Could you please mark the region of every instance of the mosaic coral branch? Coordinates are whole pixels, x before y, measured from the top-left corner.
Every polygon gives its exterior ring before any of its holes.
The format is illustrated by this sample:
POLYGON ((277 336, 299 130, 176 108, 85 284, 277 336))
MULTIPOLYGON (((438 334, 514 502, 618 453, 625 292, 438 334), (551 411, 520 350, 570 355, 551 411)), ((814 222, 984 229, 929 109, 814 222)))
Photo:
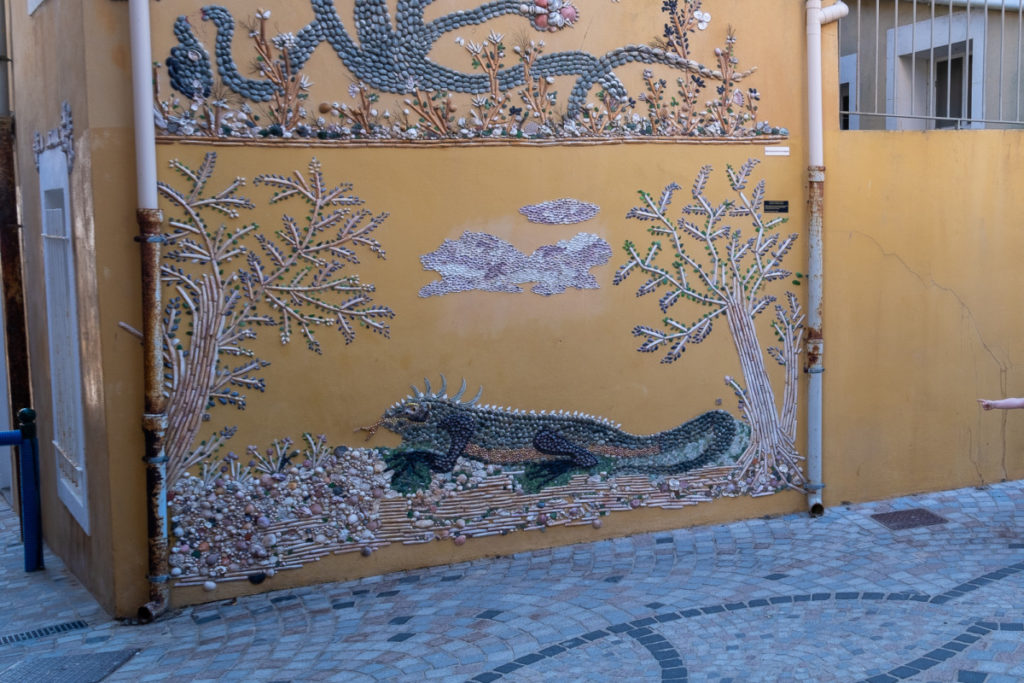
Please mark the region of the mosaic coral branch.
POLYGON ((638 297, 664 286, 670 290, 658 303, 663 312, 683 298, 710 310, 688 324, 665 316, 662 329, 637 324, 632 334, 645 339, 638 351, 649 352, 667 347, 662 363, 678 361, 688 344, 697 344, 709 338, 715 319, 726 318, 743 374, 743 383, 729 376, 725 380, 739 399, 739 408, 751 426, 751 441, 738 462, 736 477, 753 491, 764 491, 778 485, 797 486, 803 481, 795 445, 796 396, 798 377, 796 370, 803 317, 796 298, 788 292, 789 310, 777 305, 774 328, 783 348, 770 347, 767 354, 786 367, 782 411, 780 416, 753 321, 776 300, 773 294, 760 291, 766 284, 789 275, 781 266, 797 235, 782 239, 770 231, 779 221, 763 221, 761 215, 765 184, 761 180, 748 197, 745 190, 756 161, 752 159, 737 169, 727 168, 730 185, 737 197, 714 204, 705 195, 711 168, 702 166, 693 184, 693 201, 682 209, 683 216, 675 222, 666 214, 678 185, 670 183, 657 200, 650 194, 640 193, 644 204, 631 210, 626 216, 653 224, 648 230, 654 237, 670 237, 673 247, 670 251, 677 277, 657 263, 662 254, 661 243, 653 240, 645 257, 629 240, 623 245, 629 260, 618 270, 614 282, 619 285, 634 270, 647 274, 649 279, 637 288, 638 297), (727 216, 743 216, 749 218, 755 234, 744 240, 741 230, 719 226, 727 216), (706 260, 700 263, 686 251, 687 239, 704 248, 706 260), (696 291, 686 279, 687 270, 695 274, 700 291, 696 291), (703 228, 688 221, 687 215, 704 216, 703 228), (718 241, 726 239, 723 251, 718 241))
POLYGON ((237 177, 217 193, 205 193, 216 164, 212 152, 194 169, 176 160, 170 166, 187 181, 183 192, 161 182, 160 192, 180 215, 171 218, 171 244, 161 270, 163 281, 177 293, 165 311, 165 385, 169 395, 167 444, 169 480, 174 481, 199 464, 209 473, 214 454, 234 432, 229 428, 195 446, 203 423, 216 405, 246 408, 246 391, 265 391, 265 381, 256 374, 267 365, 245 345, 256 337, 256 326, 278 325, 284 343, 298 327, 311 350, 320 351, 312 331, 315 326, 337 324, 347 344, 354 338, 353 321, 386 336, 389 330, 383 320, 394 316, 389 308, 372 303, 373 285, 359 283, 358 275, 336 276, 345 263, 358 263, 355 252, 342 244, 365 248, 383 258, 383 247, 368 235, 379 227, 388 214, 373 215, 366 210, 350 211, 363 201, 350 194, 351 184, 325 185, 317 160, 310 161, 308 174, 257 176, 256 183, 273 187, 272 204, 299 197, 313 204, 313 213, 302 225, 285 214, 282 228, 268 237, 253 223, 234 228, 223 225, 211 230, 203 215, 211 211, 237 220, 241 210, 255 207, 252 201, 237 194, 246 181, 237 177), (334 240, 319 239, 326 230, 336 230, 334 240), (178 329, 185 319, 191 327, 184 337, 178 329), (246 265, 233 271, 230 265, 238 258, 246 265), (228 357, 244 359, 228 365, 228 357))

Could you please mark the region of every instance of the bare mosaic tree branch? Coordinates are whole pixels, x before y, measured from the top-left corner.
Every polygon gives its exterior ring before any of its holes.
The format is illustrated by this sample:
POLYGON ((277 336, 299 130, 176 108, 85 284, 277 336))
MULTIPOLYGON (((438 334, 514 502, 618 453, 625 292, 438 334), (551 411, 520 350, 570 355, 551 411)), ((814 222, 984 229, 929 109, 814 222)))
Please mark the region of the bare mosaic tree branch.
POLYGON ((257 373, 270 363, 256 357, 247 346, 261 326, 277 326, 284 344, 297 329, 313 352, 321 352, 314 328, 335 325, 349 344, 358 325, 388 337, 392 310, 372 301, 373 285, 360 283, 358 275, 340 275, 346 265, 359 263, 355 249, 363 248, 383 259, 385 250, 371 235, 388 216, 357 208, 363 201, 351 194, 351 184, 325 185, 318 161, 310 161, 308 175, 258 175, 254 181, 275 188, 271 205, 300 198, 313 207, 304 222, 283 215, 283 227, 271 235, 263 234, 256 223, 210 226, 209 213, 234 220, 256 204, 237 193, 246 181, 239 177, 217 193, 205 193, 216 164, 215 154, 209 152, 196 170, 176 160, 170 164, 186 182, 182 191, 160 182, 159 192, 171 205, 169 244, 161 270, 163 284, 171 294, 164 312, 165 389, 169 397, 167 438, 168 478, 172 483, 190 469, 211 459, 235 431, 229 427, 196 444, 203 422, 210 419, 210 410, 217 405, 245 408, 247 392, 266 390, 265 382, 257 373))
POLYGON ((705 311, 685 323, 666 315, 661 328, 638 324, 632 332, 643 339, 640 352, 664 352, 662 363, 676 362, 689 345, 705 341, 717 320, 727 321, 743 371, 743 382, 728 376, 725 383, 735 391, 742 413, 751 426, 751 441, 738 463, 737 478, 745 480, 754 493, 787 485, 797 487, 804 482, 795 445, 798 377, 797 364, 804 317, 795 295, 787 292, 788 307, 776 305, 776 319, 771 325, 782 346, 768 348, 766 353, 784 367, 785 382, 781 413, 777 405, 754 322, 777 298, 764 290, 769 283, 793 276, 782 264, 798 237, 795 233, 782 238, 774 229, 786 220, 780 217, 768 220, 763 217, 764 180, 749 188, 750 175, 758 161, 750 159, 738 169, 727 167, 727 177, 735 197, 714 205, 705 195, 712 168, 705 165, 698 173, 691 192, 692 202, 682 208, 680 218, 673 220, 667 213, 678 185, 670 184, 658 198, 641 191, 642 205, 632 209, 626 216, 650 223, 648 230, 655 238, 644 252, 628 240, 624 246, 628 259, 616 273, 614 284, 621 284, 634 270, 648 277, 638 288, 637 297, 664 290, 658 304, 663 314, 683 299, 705 311), (729 218, 749 219, 754 234, 744 239, 742 231, 725 224, 729 218), (661 257, 666 250, 671 262, 661 257))

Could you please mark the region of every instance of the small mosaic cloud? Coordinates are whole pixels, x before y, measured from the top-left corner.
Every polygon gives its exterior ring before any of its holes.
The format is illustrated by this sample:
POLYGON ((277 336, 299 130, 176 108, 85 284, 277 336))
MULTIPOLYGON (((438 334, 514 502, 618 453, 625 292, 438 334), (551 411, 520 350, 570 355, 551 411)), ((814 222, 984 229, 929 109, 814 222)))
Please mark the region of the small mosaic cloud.
POLYGON ((595 277, 589 272, 590 268, 607 263, 612 253, 609 243, 597 236, 587 233, 579 233, 569 240, 563 240, 553 245, 542 246, 528 256, 509 243, 493 235, 467 231, 457 240, 447 240, 436 250, 420 257, 425 269, 438 271, 442 278, 423 287, 418 294, 423 298, 473 290, 517 293, 523 291, 521 284, 536 282, 530 291, 546 296, 562 293, 569 287, 580 289, 598 289, 599 285, 595 277))
POLYGON ((553 225, 578 223, 587 221, 595 217, 599 211, 598 205, 570 198, 564 198, 521 207, 520 211, 530 222, 553 225))

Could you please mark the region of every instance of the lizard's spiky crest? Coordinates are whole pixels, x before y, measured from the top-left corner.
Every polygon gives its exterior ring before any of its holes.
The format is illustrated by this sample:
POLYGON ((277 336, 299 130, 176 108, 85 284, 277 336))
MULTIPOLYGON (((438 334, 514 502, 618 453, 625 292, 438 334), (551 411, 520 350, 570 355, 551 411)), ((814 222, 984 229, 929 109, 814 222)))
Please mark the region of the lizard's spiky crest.
POLYGON ((465 379, 462 379, 461 385, 457 393, 449 399, 447 395, 447 381, 444 375, 441 373, 441 388, 435 393, 428 378, 424 378, 424 392, 414 385, 410 385, 413 393, 406 398, 412 400, 435 399, 447 399, 458 405, 471 406, 477 403, 482 395, 483 387, 481 386, 475 396, 468 401, 463 402, 461 399, 465 392, 467 387, 465 379))

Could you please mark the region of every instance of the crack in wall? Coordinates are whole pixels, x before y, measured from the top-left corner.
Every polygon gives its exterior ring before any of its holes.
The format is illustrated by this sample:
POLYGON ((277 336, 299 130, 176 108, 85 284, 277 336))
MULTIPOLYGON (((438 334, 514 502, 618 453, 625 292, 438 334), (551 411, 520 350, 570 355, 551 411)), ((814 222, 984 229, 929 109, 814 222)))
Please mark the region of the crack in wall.
MULTIPOLYGON (((962 318, 968 319, 970 329, 974 332, 981 347, 995 364, 999 371, 999 383, 1002 396, 1007 396, 1007 373, 1011 364, 1000 359, 984 337, 970 307, 955 289, 937 282, 933 277, 925 277, 909 265, 900 254, 886 250, 882 243, 872 235, 859 231, 846 231, 849 237, 859 236, 864 238, 874 245, 883 258, 893 259, 902 266, 904 270, 918 280, 925 289, 935 289, 952 297, 960 307, 962 318)), ((978 474, 982 486, 986 484, 980 465, 980 443, 974 439, 972 430, 968 429, 967 434, 969 442, 968 455, 978 474)), ((1000 463, 1004 481, 1008 479, 1007 462, 1007 441, 1006 437, 1007 415, 1003 410, 1000 427, 1001 450, 1000 463)), ((979 430, 982 425, 979 413, 978 422, 979 430)))

